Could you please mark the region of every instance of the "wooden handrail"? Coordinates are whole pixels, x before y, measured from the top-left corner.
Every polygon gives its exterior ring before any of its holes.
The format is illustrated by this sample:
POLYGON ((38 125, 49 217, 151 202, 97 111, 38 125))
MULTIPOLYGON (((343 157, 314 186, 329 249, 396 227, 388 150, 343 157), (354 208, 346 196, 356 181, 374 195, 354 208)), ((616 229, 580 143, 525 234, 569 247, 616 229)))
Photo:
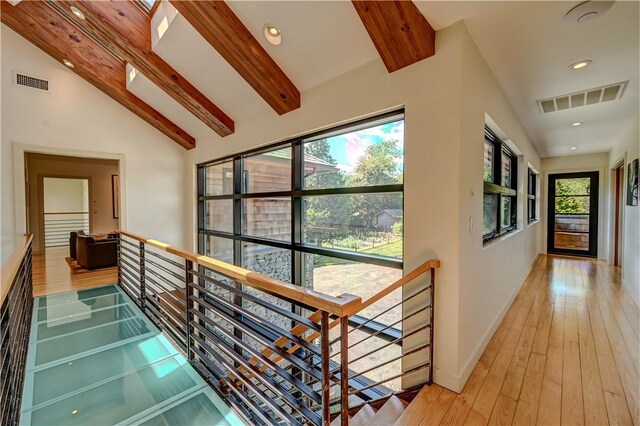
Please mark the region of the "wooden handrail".
POLYGON ((20 268, 21 263, 31 243, 33 236, 32 234, 25 234, 22 240, 20 240, 12 254, 2 266, 0 272, 0 305, 3 303, 13 284, 15 278, 20 268))
POLYGON ((389 294, 412 281, 419 276, 431 269, 436 269, 440 267, 440 261, 438 260, 432 259, 422 264, 413 270, 371 297, 364 301, 349 314, 350 316, 356 314, 377 302, 389 294))
POLYGON ((123 230, 118 230, 114 232, 191 261, 201 266, 211 269, 251 287, 297 301, 314 308, 322 310, 341 317, 350 315, 354 309, 362 304, 361 297, 345 294, 335 297, 320 293, 265 276, 261 274, 202 255, 176 247, 170 245, 157 240, 151 239, 123 230))

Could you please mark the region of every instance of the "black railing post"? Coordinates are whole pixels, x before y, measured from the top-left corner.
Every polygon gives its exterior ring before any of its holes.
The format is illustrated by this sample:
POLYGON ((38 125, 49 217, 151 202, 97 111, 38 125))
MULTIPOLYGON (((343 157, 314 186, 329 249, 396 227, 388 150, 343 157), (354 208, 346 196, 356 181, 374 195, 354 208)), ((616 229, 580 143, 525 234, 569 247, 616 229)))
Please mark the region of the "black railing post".
POLYGON ((331 423, 330 412, 330 389, 331 383, 329 371, 330 346, 329 333, 329 314, 325 311, 321 311, 321 322, 320 326, 321 338, 321 362, 322 384, 322 424, 327 426, 331 423))
POLYGON ((185 274, 186 318, 186 342, 187 358, 189 362, 193 362, 194 357, 192 353, 191 346, 191 333, 192 335, 191 326, 191 309, 193 305, 193 301, 191 297, 193 294, 193 288, 192 284, 194 279, 194 276, 192 272, 193 268, 193 261, 187 259, 185 262, 185 274))
POLYGON ((118 276, 118 284, 121 288, 122 286, 122 276, 121 272, 122 268, 122 263, 121 256, 122 248, 121 250, 122 240, 121 242, 122 237, 120 233, 117 233, 117 254, 118 276))
POLYGON ((348 403, 349 381, 349 372, 348 357, 349 345, 348 336, 349 332, 348 328, 349 320, 348 316, 343 316, 340 324, 341 332, 341 343, 340 347, 341 363, 340 383, 341 393, 341 426, 347 426, 349 421, 349 407, 348 403))
POLYGON ((145 268, 145 245, 142 241, 139 244, 139 256, 140 262, 139 260, 140 288, 140 306, 142 311, 144 312, 146 308, 146 298, 145 273, 146 275, 145 268))
POLYGON ((435 269, 431 267, 430 272, 431 279, 430 298, 430 307, 429 346, 429 353, 430 357, 429 362, 429 384, 433 384, 433 377, 434 361, 433 357, 434 353, 434 313, 435 299, 434 301, 435 293, 435 269))

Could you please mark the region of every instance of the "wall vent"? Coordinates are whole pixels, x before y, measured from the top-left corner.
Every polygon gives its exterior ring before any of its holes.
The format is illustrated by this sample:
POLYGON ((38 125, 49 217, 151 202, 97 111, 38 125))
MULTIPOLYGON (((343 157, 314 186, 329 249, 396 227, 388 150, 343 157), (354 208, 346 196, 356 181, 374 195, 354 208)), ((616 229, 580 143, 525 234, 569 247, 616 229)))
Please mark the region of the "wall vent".
POLYGON ((28 75, 24 73, 18 72, 14 72, 14 82, 16 85, 35 89, 39 91, 50 93, 50 85, 48 80, 28 75))
POLYGON ((540 111, 544 113, 548 113, 590 105, 621 99, 628 83, 627 81, 609 85, 563 95, 537 101, 540 111))

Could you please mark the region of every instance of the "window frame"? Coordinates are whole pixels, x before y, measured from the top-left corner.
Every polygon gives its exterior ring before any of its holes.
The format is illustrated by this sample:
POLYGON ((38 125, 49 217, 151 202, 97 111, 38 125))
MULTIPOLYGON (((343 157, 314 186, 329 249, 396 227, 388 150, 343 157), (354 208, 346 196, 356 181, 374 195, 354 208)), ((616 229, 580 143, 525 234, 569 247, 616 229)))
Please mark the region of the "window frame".
MULTIPOLYGON (((205 254, 205 240, 211 236, 233 241, 233 265, 243 266, 244 251, 243 243, 251 243, 290 251, 292 256, 291 283, 300 286, 305 285, 305 254, 319 255, 402 270, 404 265, 402 259, 318 246, 304 242, 303 228, 304 212, 303 197, 326 195, 370 194, 401 193, 404 212, 404 167, 402 183, 396 184, 315 189, 304 189, 305 166, 304 161, 304 144, 320 139, 365 129, 405 119, 404 108, 326 130, 300 136, 292 139, 213 160, 197 164, 197 219, 198 253, 205 254), (285 241, 247 235, 243 233, 243 200, 253 198, 276 198, 279 197, 291 197, 291 241, 285 241), (249 157, 291 146, 291 189, 284 191, 260 192, 246 192, 248 175, 244 170, 243 159, 249 157), (233 232, 228 232, 205 229, 205 205, 207 200, 233 199, 233 232), (224 163, 231 163, 233 174, 233 194, 206 195, 206 167, 224 163)), ((402 331, 393 327, 380 333, 378 337, 397 344, 397 335, 402 331)), ((362 331, 368 331, 369 327, 364 327, 362 331)), ((353 321, 359 320, 354 316, 353 321)))
POLYGON ((532 223, 538 220, 538 199, 537 195, 538 187, 538 174, 530 167, 528 167, 528 180, 527 203, 527 217, 528 223, 532 223))
MULTIPOLYGON (((496 230, 488 233, 483 233, 483 244, 486 244, 500 237, 517 229, 517 202, 518 158, 514 152, 485 125, 484 136, 484 140, 493 146, 492 167, 492 182, 485 181, 483 171, 483 201, 485 195, 498 195, 496 221, 496 230), (502 153, 507 155, 510 160, 510 171, 511 181, 509 186, 502 186, 502 153), (502 226, 503 219, 502 202, 504 197, 508 197, 511 201, 509 222, 509 226, 502 226)), ((484 162, 484 146, 483 144, 483 164, 484 162)), ((483 224, 484 222, 484 206, 483 208, 483 224)))

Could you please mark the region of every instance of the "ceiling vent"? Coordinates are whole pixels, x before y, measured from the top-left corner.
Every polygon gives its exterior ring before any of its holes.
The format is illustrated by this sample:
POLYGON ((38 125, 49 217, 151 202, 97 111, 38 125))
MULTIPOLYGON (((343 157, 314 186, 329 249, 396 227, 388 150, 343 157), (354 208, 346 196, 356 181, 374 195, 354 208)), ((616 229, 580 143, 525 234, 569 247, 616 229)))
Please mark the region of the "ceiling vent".
POLYGON ((628 83, 628 81, 618 83, 577 92, 537 101, 540 111, 544 113, 548 113, 611 101, 621 99, 628 83))
POLYGON ((32 76, 22 73, 18 72, 14 72, 14 84, 21 86, 30 88, 35 89, 42 92, 50 93, 50 86, 49 81, 44 79, 32 76))

